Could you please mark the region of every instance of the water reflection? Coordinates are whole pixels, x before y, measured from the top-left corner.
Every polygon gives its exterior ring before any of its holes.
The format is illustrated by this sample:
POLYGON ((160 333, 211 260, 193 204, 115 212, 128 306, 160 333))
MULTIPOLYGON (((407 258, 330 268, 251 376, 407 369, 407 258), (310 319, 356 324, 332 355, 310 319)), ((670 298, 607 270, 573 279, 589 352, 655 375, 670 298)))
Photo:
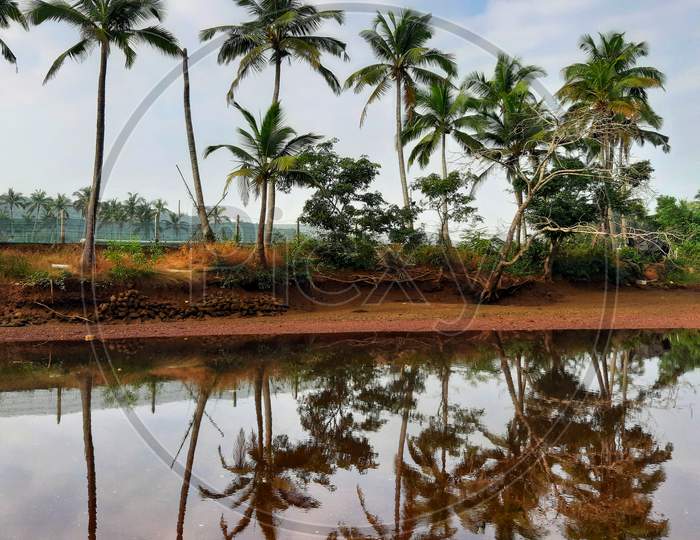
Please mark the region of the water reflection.
MULTIPOLYGON (((116 378, 81 360, 81 349, 51 349, 51 363, 46 365, 42 348, 11 352, 26 362, 1 365, 0 416, 25 415, 28 432, 37 413, 26 390, 55 389, 55 419, 63 430, 72 410, 71 392, 79 391, 87 496, 87 524, 67 532, 66 537, 106 538, 98 527, 97 500, 114 487, 103 483, 99 493, 95 477, 108 475, 110 464, 98 456, 111 450, 93 442, 94 410, 128 405, 158 427, 161 414, 169 423, 178 420, 185 437, 169 446, 177 460, 186 448, 179 488, 158 493, 176 516, 176 539, 194 537, 195 527, 204 527, 208 538, 289 538, 302 533, 330 539, 444 539, 474 536, 502 539, 525 538, 620 539, 673 537, 673 522, 659 512, 657 493, 667 482, 665 466, 675 458, 672 442, 658 435, 653 414, 676 407, 681 389, 688 389, 687 374, 700 367, 700 336, 691 332, 670 334, 618 333, 595 345, 590 334, 549 334, 508 337, 493 334, 454 338, 398 338, 340 342, 297 340, 285 343, 224 344, 213 341, 149 348, 112 351, 116 378), (188 411, 173 413, 170 406, 189 402, 188 411), (21 402, 5 409, 5 395, 21 402), (198 524, 188 523, 188 512, 196 512, 198 524), (221 413, 223 401, 236 413, 221 413)), ((173 537, 164 529, 133 530, 118 537, 173 537)), ((168 479, 172 474, 164 463, 156 474, 168 479)), ((145 506, 156 493, 141 492, 145 506)), ((41 462, 32 465, 42 472, 52 464, 41 462)), ((26 456, 11 454, 4 459, 22 461, 26 456)), ((100 520, 110 521, 110 513, 102 510, 100 520)), ((31 508, 14 507, 13 512, 31 512, 31 508)), ((112 420, 98 415, 98 426, 112 420)))

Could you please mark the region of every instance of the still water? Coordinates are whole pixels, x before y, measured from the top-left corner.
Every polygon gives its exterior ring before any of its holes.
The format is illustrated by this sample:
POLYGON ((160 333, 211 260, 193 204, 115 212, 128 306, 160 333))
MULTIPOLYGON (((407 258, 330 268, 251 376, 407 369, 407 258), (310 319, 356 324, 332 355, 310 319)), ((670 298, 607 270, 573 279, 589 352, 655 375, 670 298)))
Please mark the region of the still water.
POLYGON ((560 539, 700 538, 700 423, 694 413, 700 402, 700 334, 626 332, 600 335, 591 333, 485 334, 452 337, 316 338, 259 341, 186 340, 136 344, 51 346, 5 347, 0 353, 0 539, 318 538, 343 539, 549 538, 560 539))

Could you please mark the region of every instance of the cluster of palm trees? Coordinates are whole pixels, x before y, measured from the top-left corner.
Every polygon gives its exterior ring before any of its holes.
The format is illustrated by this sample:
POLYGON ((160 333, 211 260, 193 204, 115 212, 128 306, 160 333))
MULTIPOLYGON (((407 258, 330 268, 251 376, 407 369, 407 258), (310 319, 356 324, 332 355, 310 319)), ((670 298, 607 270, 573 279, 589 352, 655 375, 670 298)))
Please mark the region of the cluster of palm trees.
MULTIPOLYGON (((299 154, 320 137, 310 134, 299 135, 285 123, 281 106, 282 67, 292 60, 303 62, 322 77, 335 94, 349 88, 358 93, 371 88, 359 125, 363 125, 370 105, 395 91, 395 142, 404 208, 412 207, 407 167, 417 162, 425 168, 435 153, 439 153, 443 179, 450 174, 447 156, 449 143, 456 143, 461 152, 484 164, 471 190, 494 169, 503 172, 511 184, 518 210, 515 241, 520 245, 528 238, 523 214, 531 198, 525 198, 524 163, 537 163, 551 138, 551 113, 534 93, 530 83, 545 71, 505 55, 499 56, 492 76, 474 72, 459 83, 455 56, 431 47, 431 16, 409 11, 378 13, 371 27, 360 33, 378 61, 351 74, 344 84, 321 62, 325 54, 347 60, 346 44, 333 37, 317 35, 320 26, 328 21, 344 24, 343 11, 321 10, 297 0, 233 0, 252 17, 247 22, 204 29, 199 36, 203 42, 224 35, 217 59, 220 64, 239 62, 226 99, 238 109, 249 129, 238 129, 243 145, 222 144, 206 148, 205 157, 222 148, 233 154, 238 166, 227 176, 227 185, 237 179, 245 203, 251 194, 261 199, 256 251, 259 264, 267 265, 266 249, 272 241, 276 191, 308 180, 296 165, 299 154), (260 122, 236 100, 236 91, 245 78, 270 66, 275 70, 271 106, 260 122), (406 163, 405 148, 411 141, 417 141, 406 163)), ((77 28, 81 39, 57 58, 45 78, 53 78, 67 59, 81 60, 96 49, 100 53, 95 161, 93 179, 85 209, 86 229, 83 268, 90 269, 94 263, 94 241, 102 179, 104 145, 107 66, 111 51, 121 50, 129 69, 136 59, 136 45, 147 44, 169 56, 184 57, 186 122, 198 210, 204 239, 213 240, 204 208, 189 103, 189 80, 186 52, 170 32, 158 24, 164 16, 163 0, 81 0, 74 2, 33 0, 24 16, 13 0, 0 0, 0 28, 6 27, 11 20, 23 25, 57 21, 77 28)), ((564 69, 565 83, 557 95, 569 106, 567 115, 586 110, 595 114, 594 136, 581 144, 580 155, 586 155, 592 167, 605 170, 611 178, 629 166, 631 145, 649 143, 669 151, 668 138, 656 131, 663 122, 649 104, 647 90, 663 87, 664 75, 655 68, 637 65, 648 52, 647 44, 627 42, 623 33, 610 33, 596 38, 583 36, 580 46, 588 58, 564 69)), ((600 197, 604 228, 611 236, 615 232, 614 213, 609 192, 600 197)), ((440 237, 448 245, 450 240, 449 225, 445 220, 440 237)), ((0 42, 5 58, 16 63, 16 57, 0 42)), ((634 186, 623 183, 622 190, 631 190, 634 186)), ((624 214, 620 223, 624 234, 624 214)))
MULTIPOLYGON (((49 196, 44 190, 36 190, 27 196, 11 188, 0 196, 0 217, 8 218, 11 237, 15 232, 15 225, 19 222, 25 230, 31 230, 32 235, 48 230, 58 233, 56 239, 59 243, 65 243, 67 226, 70 220, 77 220, 82 228, 88 211, 91 192, 91 187, 85 187, 73 193, 71 197, 65 194, 58 194, 54 197, 49 196)), ((110 226, 116 228, 118 238, 134 236, 159 241, 163 231, 169 231, 177 238, 189 238, 196 227, 193 218, 178 211, 169 210, 165 201, 161 199, 149 201, 137 193, 128 193, 127 198, 122 201, 114 198, 100 202, 98 210, 98 229, 110 226)), ((216 225, 230 221, 228 217, 218 210, 207 208, 209 220, 216 225)))

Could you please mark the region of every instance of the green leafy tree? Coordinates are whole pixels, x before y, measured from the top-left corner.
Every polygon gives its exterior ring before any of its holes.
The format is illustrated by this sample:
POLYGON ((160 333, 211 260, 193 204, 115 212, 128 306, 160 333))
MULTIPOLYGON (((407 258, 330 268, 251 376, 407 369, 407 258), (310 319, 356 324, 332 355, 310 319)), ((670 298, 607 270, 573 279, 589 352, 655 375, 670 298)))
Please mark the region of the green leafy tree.
POLYGON ((300 221, 319 231, 321 240, 316 252, 322 261, 333 266, 362 268, 371 267, 376 261, 375 253, 378 239, 383 235, 390 234, 397 221, 403 221, 402 210, 395 206, 388 205, 380 192, 369 190, 381 167, 364 156, 358 159, 340 156, 334 149, 335 141, 327 141, 307 151, 299 159, 299 167, 308 174, 307 186, 315 190, 305 204, 300 221))
POLYGON ((72 4, 62 0, 45 1, 33 0, 30 5, 28 15, 30 22, 36 25, 49 21, 62 22, 77 29, 82 39, 56 58, 45 79, 45 83, 55 76, 67 59, 82 61, 96 46, 100 53, 97 104, 96 146, 93 178, 86 216, 86 236, 80 265, 85 272, 93 270, 95 262, 95 235, 102 182, 105 131, 106 86, 108 59, 113 48, 121 50, 126 60, 125 64, 128 69, 134 64, 136 57, 135 45, 146 44, 168 55, 178 56, 182 53, 176 39, 170 32, 158 25, 140 27, 151 19, 162 20, 164 13, 164 3, 160 0, 80 0, 72 4))
MULTIPOLYGON (((226 38, 219 51, 218 60, 220 64, 228 64, 240 58, 239 66, 227 97, 230 103, 234 98, 234 92, 242 80, 253 72, 259 72, 267 65, 274 66, 275 72, 272 102, 279 102, 282 76, 282 66, 286 61, 297 60, 308 65, 311 69, 320 74, 335 93, 339 93, 342 87, 333 72, 321 63, 321 57, 326 54, 347 60, 346 44, 332 37, 316 35, 317 30, 326 21, 344 22, 344 12, 336 10, 319 10, 314 6, 295 0, 235 0, 236 4, 247 9, 253 20, 241 24, 216 27, 204 30, 199 34, 203 42, 209 40, 218 34, 224 34, 226 38)), ((276 198, 276 187, 274 182, 268 186, 268 193, 265 241, 267 247, 271 246, 276 198)))
MULTIPOLYGON (((16 1, 12 0, 0 0, 0 29, 4 29, 9 28, 11 22, 15 22, 27 30, 28 27, 26 20, 16 1)), ((16 65, 17 59, 15 55, 6 43, 0 38, 0 53, 5 60, 12 64, 16 65)))
POLYGON ((261 204, 256 243, 256 255, 258 264, 267 268, 264 237, 267 197, 267 190, 271 183, 281 179, 300 181, 306 178, 307 174, 297 168, 297 156, 307 147, 317 141, 320 137, 310 133, 298 136, 293 128, 284 125, 284 118, 279 102, 274 102, 259 124, 251 113, 235 102, 234 105, 242 115, 250 131, 239 127, 237 131, 243 142, 242 146, 226 145, 217 145, 208 147, 205 152, 205 158, 221 149, 229 150, 239 165, 227 175, 227 186, 237 178, 245 204, 251 191, 260 197, 261 204))
POLYGON ((420 15, 410 10, 404 10, 398 16, 392 12, 387 14, 377 13, 372 28, 362 31, 360 35, 369 45, 379 62, 365 67, 350 75, 345 84, 345 88, 354 88, 355 93, 360 93, 367 87, 374 87, 361 116, 360 126, 364 124, 369 106, 384 97, 393 84, 395 88, 396 126, 395 144, 398 157, 400 178, 403 196, 404 208, 409 209, 411 205, 407 177, 402 135, 404 128, 404 109, 410 121, 416 103, 417 83, 431 84, 444 79, 430 68, 440 68, 448 75, 454 75, 456 68, 453 57, 426 45, 433 35, 430 25, 431 15, 420 15))
POLYGON ((444 177, 437 174, 433 174, 416 180, 413 185, 423 196, 422 204, 425 208, 437 212, 440 222, 439 241, 448 248, 452 246, 449 234, 448 222, 464 222, 474 217, 475 209, 472 205, 473 199, 471 192, 471 187, 473 183, 472 177, 455 171, 444 177))

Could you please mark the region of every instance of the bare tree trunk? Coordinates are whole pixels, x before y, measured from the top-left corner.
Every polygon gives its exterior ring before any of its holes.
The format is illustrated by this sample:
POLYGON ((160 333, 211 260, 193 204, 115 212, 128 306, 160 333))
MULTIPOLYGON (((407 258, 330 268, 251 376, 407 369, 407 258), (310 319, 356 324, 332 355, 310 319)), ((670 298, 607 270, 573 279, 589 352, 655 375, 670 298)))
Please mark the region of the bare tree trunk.
POLYGON ((399 171, 403 197, 404 208, 408 209, 411 205, 410 197, 408 189, 406 169, 403 144, 401 139, 403 130, 403 116, 402 93, 402 80, 399 76, 396 81, 396 136, 395 143, 398 156, 399 166, 399 171))
MULTIPOLYGON (((520 247, 523 242, 523 221, 522 216, 518 221, 517 225, 516 242, 517 247, 520 247)), ((516 203, 518 208, 522 207, 523 201, 523 195, 521 189, 515 189, 514 192, 516 203)))
POLYGON ((267 268, 268 264, 266 256, 264 240, 266 208, 267 198, 268 184, 267 180, 262 183, 260 196, 261 206, 257 231, 256 248, 256 253, 257 263, 264 268, 267 268))
POLYGON ((558 246, 558 239, 551 239, 549 252, 545 260, 544 265, 544 280, 547 282, 551 282, 553 277, 553 264, 556 254, 558 246))
POLYGON ((204 200, 196 145, 196 141, 193 128, 191 107, 189 69, 189 65, 187 49, 183 49, 184 104, 185 122, 189 153, 192 170, 198 217, 203 240, 208 243, 213 243, 216 239, 210 225, 204 200))
POLYGON ((192 473, 196 449, 202 421, 209 396, 209 391, 204 389, 200 389, 193 418, 190 441, 186 461, 181 490, 178 512, 177 529, 177 540, 183 540, 183 535, 187 501, 189 492, 192 473))
POLYGON ((100 46, 100 62, 98 86, 96 132, 94 171, 86 218, 86 233, 80 265, 84 273, 94 271, 96 261, 95 254, 95 236, 97 216, 102 179, 104 152, 106 95, 106 85, 108 54, 108 44, 103 42, 100 46))
POLYGON ((88 506, 88 536, 89 540, 95 540, 97 527, 97 505, 96 482, 95 463, 94 448, 91 425, 91 405, 92 375, 84 375, 80 381, 80 388, 82 411, 82 422, 83 428, 84 450, 87 472, 88 506))

